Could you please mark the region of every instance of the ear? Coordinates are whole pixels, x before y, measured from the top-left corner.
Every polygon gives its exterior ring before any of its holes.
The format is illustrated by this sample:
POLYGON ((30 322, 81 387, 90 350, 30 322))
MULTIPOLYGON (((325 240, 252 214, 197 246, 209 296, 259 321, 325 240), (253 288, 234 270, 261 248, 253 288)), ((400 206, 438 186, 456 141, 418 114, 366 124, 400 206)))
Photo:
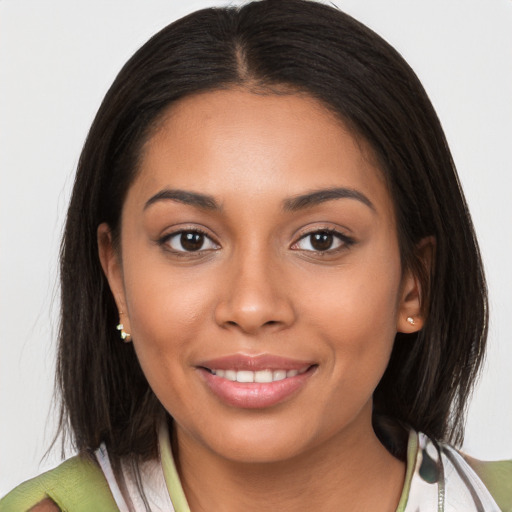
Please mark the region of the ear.
POLYGON ((111 291, 117 306, 120 318, 120 322, 124 327, 124 331, 130 332, 129 315, 127 309, 127 305, 124 288, 124 282, 121 262, 118 252, 114 247, 111 230, 107 223, 103 223, 98 226, 97 233, 97 238, 99 257, 103 271, 107 279, 111 291))
MULTIPOLYGON (((428 295, 428 290, 423 289, 422 282, 413 269, 406 269, 402 277, 401 290, 399 307, 397 319, 397 331, 404 333, 413 333, 422 329, 425 323, 428 306, 426 302, 428 295)), ((420 241, 415 250, 416 254, 416 258, 423 270, 425 276, 428 279, 432 272, 434 261, 435 241, 434 237, 426 237, 420 241)))

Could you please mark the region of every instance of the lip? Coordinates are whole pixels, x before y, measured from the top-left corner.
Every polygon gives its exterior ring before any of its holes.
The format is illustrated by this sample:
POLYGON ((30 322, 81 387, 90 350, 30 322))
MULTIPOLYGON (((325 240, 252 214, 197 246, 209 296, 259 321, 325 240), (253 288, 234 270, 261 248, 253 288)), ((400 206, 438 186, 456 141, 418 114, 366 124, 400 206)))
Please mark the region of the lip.
POLYGON ((314 373, 317 366, 313 361, 303 361, 266 354, 255 356, 249 356, 241 354, 237 354, 201 362, 196 367, 210 391, 223 402, 233 407, 245 409, 262 409, 275 406, 293 397, 303 388, 314 373), (294 376, 268 383, 242 383, 212 374, 210 370, 227 370, 231 369, 255 371, 266 370, 303 370, 306 366, 307 370, 294 376))
POLYGON ((263 354, 254 356, 242 354, 235 354, 201 362, 196 366, 211 369, 220 369, 225 370, 230 369, 256 371, 261 370, 277 370, 281 369, 290 370, 299 370, 307 366, 311 366, 315 364, 313 361, 299 360, 268 354, 263 354))

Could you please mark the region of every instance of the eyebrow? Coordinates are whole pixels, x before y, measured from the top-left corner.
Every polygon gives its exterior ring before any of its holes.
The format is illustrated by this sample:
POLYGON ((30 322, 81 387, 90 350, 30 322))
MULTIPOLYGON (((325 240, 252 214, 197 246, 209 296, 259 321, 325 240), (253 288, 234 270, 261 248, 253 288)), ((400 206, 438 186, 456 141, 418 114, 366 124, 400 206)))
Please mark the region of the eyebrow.
POLYGON ((346 188, 335 187, 317 190, 301 195, 295 196, 284 201, 283 210, 292 212, 315 206, 328 201, 339 199, 353 199, 361 202, 376 213, 376 209, 372 202, 363 194, 357 190, 346 188))
POLYGON ((221 209, 221 206, 217 202, 214 197, 200 193, 187 191, 176 189, 164 189, 151 197, 144 205, 144 210, 157 202, 170 200, 197 207, 203 209, 212 211, 221 209))
MULTIPOLYGON (((310 208, 325 202, 338 199, 352 199, 357 200, 376 212, 374 205, 366 196, 357 190, 340 187, 336 187, 317 190, 284 200, 283 205, 284 211, 293 212, 303 209, 310 208)), ((177 189, 164 189, 151 197, 144 205, 144 210, 157 202, 170 200, 193 206, 210 211, 220 211, 221 207, 214 197, 205 194, 177 189)))

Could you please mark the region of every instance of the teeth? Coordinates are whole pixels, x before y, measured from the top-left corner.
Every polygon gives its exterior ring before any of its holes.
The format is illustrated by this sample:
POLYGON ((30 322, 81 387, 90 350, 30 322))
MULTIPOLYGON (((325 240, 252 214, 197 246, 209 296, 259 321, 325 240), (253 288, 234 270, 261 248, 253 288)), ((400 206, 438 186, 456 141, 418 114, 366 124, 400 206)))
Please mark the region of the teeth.
POLYGON ((264 370, 260 371, 254 372, 254 382, 263 383, 269 383, 273 381, 273 374, 271 370, 264 370))
POLYGON ((287 372, 284 370, 274 370, 273 373, 273 381, 277 381, 285 379, 287 375, 286 376, 287 372))
POLYGON ((225 370, 225 378, 228 380, 232 381, 236 381, 237 379, 237 374, 236 370, 225 370))
POLYGON ((269 383, 278 381, 293 377, 304 373, 308 370, 309 366, 307 366, 299 370, 261 370, 256 372, 248 370, 230 370, 212 369, 211 373, 219 377, 224 378, 230 381, 244 383, 269 383))
POLYGON ((237 382, 248 383, 254 382, 255 373, 251 371, 245 371, 239 370, 236 375, 236 378, 237 382))

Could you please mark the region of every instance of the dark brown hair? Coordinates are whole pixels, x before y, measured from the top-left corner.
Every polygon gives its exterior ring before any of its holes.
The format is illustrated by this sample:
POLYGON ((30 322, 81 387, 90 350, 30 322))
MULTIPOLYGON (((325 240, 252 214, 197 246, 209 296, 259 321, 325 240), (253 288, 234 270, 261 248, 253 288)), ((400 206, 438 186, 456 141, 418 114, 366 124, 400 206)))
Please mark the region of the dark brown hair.
POLYGON ((106 443, 112 456, 152 456, 156 447, 155 424, 164 412, 143 375, 132 345, 122 343, 115 328, 119 315, 99 262, 96 235, 98 224, 107 222, 118 237, 121 211, 126 193, 136 174, 142 146, 166 108, 183 97, 204 91, 234 87, 266 92, 286 89, 306 93, 318 99, 370 145, 386 178, 395 205, 402 266, 413 269, 422 281, 428 320, 418 335, 397 335, 389 366, 374 395, 374 417, 384 416, 426 433, 436 440, 462 441, 466 403, 483 358, 487 329, 487 304, 485 280, 471 220, 442 128, 430 102, 414 72, 392 47, 362 24, 332 7, 306 0, 262 0, 239 8, 203 9, 173 23, 151 38, 124 66, 102 102, 81 154, 66 224, 61 253, 62 315, 58 364, 58 382, 62 398, 61 429, 69 424, 76 447, 84 452, 106 443), (436 240, 434 270, 428 272, 417 256, 416 245, 427 236, 436 240))

